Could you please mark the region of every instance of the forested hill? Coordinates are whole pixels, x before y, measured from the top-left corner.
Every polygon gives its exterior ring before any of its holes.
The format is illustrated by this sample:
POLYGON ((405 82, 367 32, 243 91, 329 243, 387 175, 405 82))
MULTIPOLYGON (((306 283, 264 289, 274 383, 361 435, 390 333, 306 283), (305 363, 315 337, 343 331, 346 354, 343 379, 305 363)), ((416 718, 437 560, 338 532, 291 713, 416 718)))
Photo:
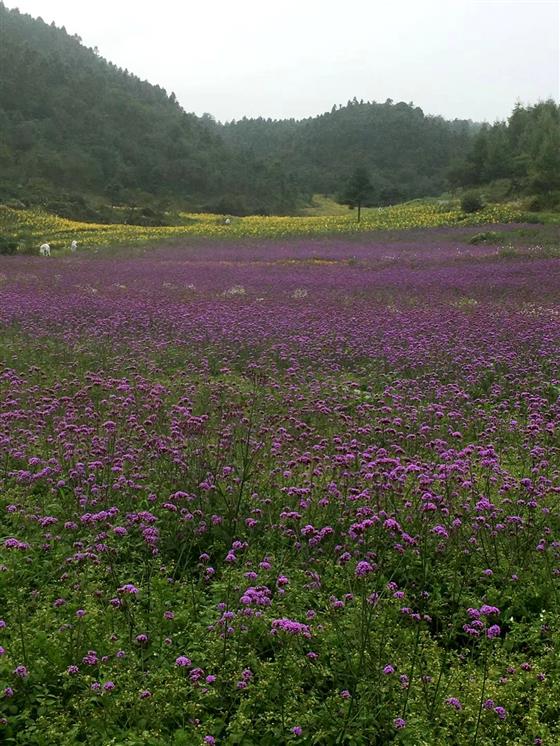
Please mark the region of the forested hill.
POLYGON ((354 100, 343 107, 333 107, 331 112, 300 121, 290 120, 243 119, 223 126, 222 130, 227 143, 237 148, 242 148, 259 157, 278 157, 305 188, 312 192, 335 193, 340 190, 341 180, 359 166, 365 167, 370 173, 374 188, 374 200, 380 204, 388 204, 415 197, 441 193, 446 187, 446 172, 453 159, 462 160, 469 152, 473 137, 479 126, 469 121, 461 120, 447 121, 437 116, 426 116, 419 107, 401 102, 395 104, 389 99, 384 104, 354 100))
POLYGON ((448 122, 439 117, 426 116, 418 107, 403 103, 362 103, 355 100, 322 115, 300 121, 244 120, 223 125, 183 111, 173 95, 109 63, 64 30, 5 7, 0 0, 0 200, 14 197, 53 206, 94 196, 118 204, 147 204, 152 200, 173 201, 189 208, 244 212, 289 212, 315 192, 336 194, 357 164, 368 167, 375 187, 371 201, 382 204, 441 192, 446 187, 445 174, 452 158, 465 158, 476 127, 467 121, 448 122))
POLYGON ((449 168, 448 177, 452 185, 469 186, 479 186, 500 180, 508 185, 510 193, 535 194, 534 208, 560 205, 560 107, 553 99, 525 107, 518 103, 508 120, 482 126, 473 141, 472 147, 464 160, 459 159, 449 168))
POLYGON ((133 205, 157 207, 161 216, 166 206, 227 213, 293 213, 316 193, 338 195, 357 166, 364 167, 373 186, 368 203, 382 205, 440 193, 452 185, 478 185, 495 178, 510 177, 513 189, 558 189, 559 108, 551 101, 528 108, 517 107, 508 123, 482 126, 467 120, 449 120, 425 114, 419 107, 402 102, 375 103, 353 100, 326 113, 302 120, 245 119, 221 125, 209 115, 198 116, 184 111, 173 95, 109 63, 64 30, 6 7, 0 0, 0 202, 17 199, 27 204, 40 204, 67 217, 99 218, 104 205, 133 205))
POLYGON ((219 133, 203 119, 182 110, 175 97, 104 60, 94 51, 83 46, 79 37, 14 10, 8 10, 0 1, 0 200, 12 197, 27 200, 59 200, 61 195, 100 196, 113 203, 143 204, 152 197, 177 199, 186 205, 202 207, 234 194, 252 209, 282 210, 292 208, 298 197, 297 190, 289 181, 284 170, 228 148, 219 133))

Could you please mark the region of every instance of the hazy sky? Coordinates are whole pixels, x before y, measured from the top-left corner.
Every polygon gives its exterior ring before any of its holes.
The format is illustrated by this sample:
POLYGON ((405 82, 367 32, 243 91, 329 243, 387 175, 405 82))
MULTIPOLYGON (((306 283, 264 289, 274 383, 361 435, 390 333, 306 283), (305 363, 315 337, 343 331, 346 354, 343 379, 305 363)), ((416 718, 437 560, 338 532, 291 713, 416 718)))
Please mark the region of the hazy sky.
POLYGON ((200 114, 207 111, 223 121, 246 116, 300 117, 321 113, 349 99, 412 101, 427 113, 489 121, 507 116, 517 99, 528 104, 542 98, 560 98, 560 0, 149 0, 5 0, 6 5, 65 27, 69 33, 77 33, 88 46, 97 46, 104 57, 175 94, 185 109, 200 114))

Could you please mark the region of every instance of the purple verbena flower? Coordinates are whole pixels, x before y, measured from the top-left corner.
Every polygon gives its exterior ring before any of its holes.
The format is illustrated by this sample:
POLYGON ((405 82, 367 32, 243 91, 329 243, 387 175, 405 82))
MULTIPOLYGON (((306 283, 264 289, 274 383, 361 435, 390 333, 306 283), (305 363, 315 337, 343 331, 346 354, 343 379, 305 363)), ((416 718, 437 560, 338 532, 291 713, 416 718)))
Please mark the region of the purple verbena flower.
POLYGON ((272 631, 274 632, 283 631, 291 635, 299 635, 307 638, 311 638, 311 632, 309 626, 287 618, 280 618, 272 621, 272 631))
POLYGON ((454 697, 448 697, 450 698, 446 699, 446 704, 447 704, 457 710, 461 710, 462 708, 462 704, 458 698, 454 697))

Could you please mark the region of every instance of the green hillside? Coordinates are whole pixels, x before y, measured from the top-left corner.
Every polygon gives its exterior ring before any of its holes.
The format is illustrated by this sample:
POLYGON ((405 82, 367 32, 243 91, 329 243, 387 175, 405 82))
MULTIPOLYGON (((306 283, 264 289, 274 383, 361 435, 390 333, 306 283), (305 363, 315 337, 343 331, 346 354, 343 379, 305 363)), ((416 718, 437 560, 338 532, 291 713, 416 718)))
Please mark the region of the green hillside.
POLYGON ((99 57, 96 51, 84 47, 79 38, 15 10, 9 10, 0 2, 0 184, 0 199, 17 198, 56 208, 57 202, 74 202, 79 211, 80 196, 98 196, 111 203, 129 204, 144 203, 153 198, 179 200, 182 205, 201 207, 232 194, 239 195, 253 211, 293 208, 297 195, 295 189, 289 190, 285 174, 257 159, 234 153, 204 120, 182 110, 174 96, 99 57))
POLYGON ((440 117, 428 116, 418 107, 403 102, 395 103, 389 100, 382 104, 354 100, 341 107, 334 107, 330 112, 300 121, 288 120, 245 119, 227 124, 222 130, 227 143, 260 157, 280 158, 306 189, 313 193, 338 193, 342 181, 358 166, 365 166, 371 174, 374 187, 372 202, 379 205, 390 204, 421 196, 437 195, 447 187, 446 172, 453 158, 467 157, 474 136, 479 126, 464 120, 447 121, 440 117))

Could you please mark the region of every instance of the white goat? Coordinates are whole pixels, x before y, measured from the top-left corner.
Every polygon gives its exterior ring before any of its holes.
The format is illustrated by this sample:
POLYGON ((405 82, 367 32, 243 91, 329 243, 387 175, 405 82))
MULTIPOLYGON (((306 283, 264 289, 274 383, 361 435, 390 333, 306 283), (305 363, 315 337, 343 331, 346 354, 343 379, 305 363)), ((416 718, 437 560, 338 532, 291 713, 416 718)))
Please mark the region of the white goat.
POLYGON ((51 249, 49 244, 47 243, 43 243, 40 247, 39 251, 41 256, 51 256, 51 249))

